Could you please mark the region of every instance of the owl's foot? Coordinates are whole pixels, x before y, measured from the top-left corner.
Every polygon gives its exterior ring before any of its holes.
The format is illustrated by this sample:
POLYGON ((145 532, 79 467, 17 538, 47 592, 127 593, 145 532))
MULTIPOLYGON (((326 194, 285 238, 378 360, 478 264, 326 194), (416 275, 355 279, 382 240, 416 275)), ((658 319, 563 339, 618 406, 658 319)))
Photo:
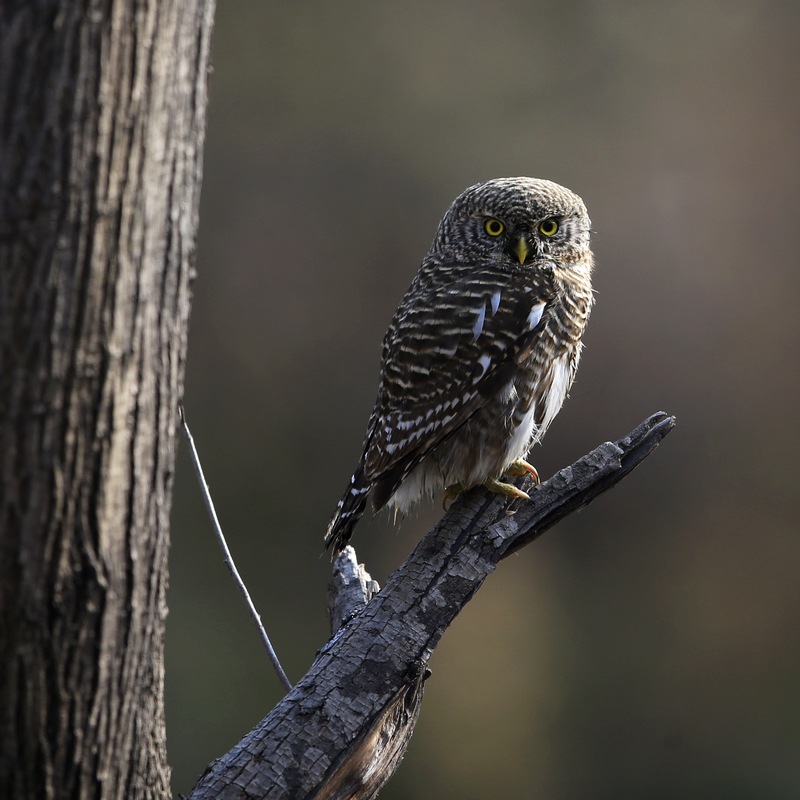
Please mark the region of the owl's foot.
MULTIPOLYGON (((495 479, 489 479, 483 484, 490 492, 503 495, 514 498, 519 498, 529 500, 531 499, 528 494, 512 484, 504 483, 495 479)), ((523 470, 523 473, 528 470, 523 470)))
POLYGON ((466 491, 474 486, 474 484, 466 485, 459 482, 446 486, 442 498, 442 506, 445 511, 447 511, 447 502, 456 499, 458 495, 466 491))
POLYGON ((530 464, 522 459, 520 459, 510 464, 503 474, 513 477, 519 477, 529 473, 536 484, 541 482, 537 470, 530 464))
MULTIPOLYGON (((522 490, 511 484, 505 483, 495 479, 488 479, 483 484, 490 492, 514 498, 530 500, 530 496, 522 490)), ((458 495, 472 488, 476 484, 465 485, 459 482, 446 486, 442 498, 442 507, 447 512, 447 502, 456 499, 458 495)), ((517 477, 529 473, 533 475, 535 482, 539 482, 538 475, 535 468, 523 461, 513 463, 505 473, 513 477, 517 477)))

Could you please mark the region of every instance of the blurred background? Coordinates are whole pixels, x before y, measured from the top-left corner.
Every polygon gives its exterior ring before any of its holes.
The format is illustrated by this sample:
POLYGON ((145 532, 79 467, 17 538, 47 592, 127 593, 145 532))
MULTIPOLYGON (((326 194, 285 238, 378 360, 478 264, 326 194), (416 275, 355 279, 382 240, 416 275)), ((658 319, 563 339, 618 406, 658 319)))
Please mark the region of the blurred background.
MULTIPOLYGON (((292 682, 302 677, 329 634, 325 608, 330 562, 320 555, 324 529, 356 463, 375 393, 383 333, 452 199, 467 186, 493 177, 527 175, 561 182, 582 196, 593 219, 597 298, 573 395, 531 459, 545 478, 602 442, 619 438, 656 410, 677 415, 678 426, 651 458, 617 488, 499 567, 445 636, 433 657, 420 720, 407 756, 381 798, 439 799, 800 798, 800 650, 799 419, 800 7, 794 0, 515 2, 281 2, 219 0, 217 13, 198 258, 185 404, 229 544, 292 682)), ((186 453, 181 446, 174 506, 167 651, 167 723, 175 792, 188 792, 207 764, 233 746, 282 696, 220 557, 186 453)), ((397 530, 382 517, 359 524, 354 541, 360 559, 381 584, 441 514, 433 502, 397 530)))

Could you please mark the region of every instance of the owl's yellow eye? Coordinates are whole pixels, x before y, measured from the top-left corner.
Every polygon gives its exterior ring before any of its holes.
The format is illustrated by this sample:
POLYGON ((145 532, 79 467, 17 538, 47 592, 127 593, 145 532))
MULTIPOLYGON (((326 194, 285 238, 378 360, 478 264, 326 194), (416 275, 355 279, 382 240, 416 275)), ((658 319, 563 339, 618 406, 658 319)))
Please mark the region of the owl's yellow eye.
POLYGON ((496 237, 503 233, 505 229, 505 225, 499 220, 492 218, 487 220, 484 226, 487 233, 491 236, 496 237))
POLYGON ((548 237, 555 235, 559 228, 558 222, 553 218, 542 221, 539 226, 539 231, 544 235, 548 237))

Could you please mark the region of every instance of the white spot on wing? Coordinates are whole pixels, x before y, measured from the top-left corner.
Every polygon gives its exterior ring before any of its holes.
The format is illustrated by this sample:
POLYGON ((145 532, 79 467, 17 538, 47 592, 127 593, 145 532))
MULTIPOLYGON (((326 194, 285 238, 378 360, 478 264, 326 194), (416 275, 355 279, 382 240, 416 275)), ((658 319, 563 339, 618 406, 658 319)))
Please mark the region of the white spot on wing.
POLYGON ((482 366, 482 372, 473 379, 473 383, 477 383, 483 376, 489 368, 491 361, 491 357, 487 355, 483 355, 478 359, 478 363, 482 366))
POLYGON ((478 313, 478 316, 474 325, 473 330, 473 341, 477 341, 483 329, 484 322, 485 318, 486 307, 484 303, 481 307, 478 313))
POLYGON ((414 420, 398 421, 397 426, 400 430, 409 430, 414 427, 419 425, 423 420, 422 414, 414 420))
POLYGON ((501 296, 501 290, 499 289, 494 292, 491 298, 491 303, 492 315, 496 314, 499 307, 500 300, 501 296))
POLYGON ((533 306, 528 316, 527 322, 528 326, 528 330, 533 330, 540 321, 545 307, 545 303, 540 303, 533 306))
POLYGON ((512 397, 516 397, 516 389, 514 385, 513 379, 499 390, 497 397, 499 401, 503 404, 510 402, 512 397))
POLYGON ((439 346, 434 347, 433 350, 435 352, 444 355, 448 357, 453 357, 458 349, 458 340, 450 347, 446 348, 439 346))

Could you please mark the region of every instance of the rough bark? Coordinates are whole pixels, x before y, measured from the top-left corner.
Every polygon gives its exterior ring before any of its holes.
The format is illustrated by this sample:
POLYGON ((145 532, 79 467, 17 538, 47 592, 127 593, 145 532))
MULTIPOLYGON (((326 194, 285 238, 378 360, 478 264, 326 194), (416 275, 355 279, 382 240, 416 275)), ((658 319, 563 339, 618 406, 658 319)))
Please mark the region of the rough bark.
MULTIPOLYGON (((532 496, 531 502, 514 502, 509 516, 507 499, 476 489, 463 496, 388 581, 385 587, 344 625, 323 648, 308 673, 274 710, 226 755, 211 764, 190 795, 190 800, 220 799, 291 798, 338 800, 372 798, 399 765, 419 712, 428 659, 448 626, 502 559, 534 540, 543 532, 621 480, 650 454, 674 425, 674 419, 659 412, 615 444, 605 443, 537 488, 528 479, 520 483, 532 496)), ((363 585, 366 599, 366 579, 355 571, 355 553, 347 554, 350 565, 336 567, 354 576, 343 583, 363 585)))
POLYGON ((0 15, 0 798, 169 798, 163 711, 163 645, 169 514, 179 401, 182 391, 206 107, 206 77, 214 0, 7 0, 0 15))
POLYGON ((335 635, 338 630, 352 618, 363 610, 366 605, 380 590, 379 584, 373 580, 362 564, 358 564, 355 551, 352 546, 348 546, 335 557, 333 567, 333 578, 328 591, 328 610, 331 626, 331 634, 335 635))

